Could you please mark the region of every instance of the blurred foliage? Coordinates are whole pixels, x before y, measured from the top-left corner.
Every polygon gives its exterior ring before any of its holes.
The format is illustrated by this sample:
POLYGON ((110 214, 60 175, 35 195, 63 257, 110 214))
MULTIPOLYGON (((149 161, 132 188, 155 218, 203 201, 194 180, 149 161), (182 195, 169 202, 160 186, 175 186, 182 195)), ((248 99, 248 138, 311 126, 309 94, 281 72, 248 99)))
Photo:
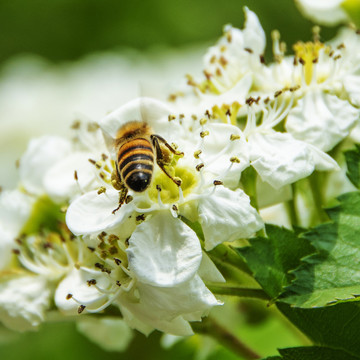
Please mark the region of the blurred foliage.
MULTIPOLYGON (((79 359, 96 360, 105 358, 109 360, 134 360, 147 358, 161 360, 171 359, 176 360, 184 359, 209 360, 242 360, 238 356, 206 336, 197 335, 177 341, 171 348, 164 348, 161 344, 162 333, 156 332, 152 333, 148 338, 137 332, 125 353, 104 351, 78 332, 74 323, 70 322, 57 322, 42 324, 38 332, 16 333, 10 332, 15 336, 5 339, 0 330, 0 337, 4 339, 0 347, 1 358, 8 360, 31 360, 35 358, 39 360, 47 360, 51 356, 51 360, 72 360, 79 359)), ((213 309, 212 313, 216 321, 236 334, 262 355, 274 355, 278 353, 276 349, 290 346, 298 346, 308 344, 307 340, 298 332, 274 306, 269 309, 263 301, 239 301, 228 297, 225 298, 226 306, 213 309), (260 320, 259 313, 263 315, 260 320)))
MULTIPOLYGON (((244 23, 242 7, 246 5, 257 14, 269 38, 272 29, 279 29, 284 39, 289 45, 300 39, 310 39, 312 23, 303 18, 291 0, 279 0, 275 2, 264 0, 228 0, 222 3, 217 0, 183 1, 154 0, 144 1, 139 0, 127 1, 105 0, 101 1, 93 0, 34 0, 0 0, 0 64, 14 55, 27 53, 36 54, 56 62, 74 60, 92 52, 118 49, 125 47, 144 49, 156 46, 173 47, 207 41, 212 42, 221 35, 223 25, 229 23, 241 28, 244 23)), ((324 29, 322 35, 326 39, 334 34, 334 29, 324 29)))

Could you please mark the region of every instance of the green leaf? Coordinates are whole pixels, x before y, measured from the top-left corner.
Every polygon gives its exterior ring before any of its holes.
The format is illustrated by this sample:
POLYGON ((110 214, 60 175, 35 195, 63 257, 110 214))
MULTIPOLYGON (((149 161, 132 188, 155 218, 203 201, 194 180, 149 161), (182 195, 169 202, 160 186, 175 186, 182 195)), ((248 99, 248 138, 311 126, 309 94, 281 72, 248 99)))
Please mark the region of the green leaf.
POLYGON ((267 238, 261 237, 257 237, 250 240, 251 246, 235 249, 242 255, 255 278, 271 298, 275 298, 283 291, 284 287, 288 285, 293 278, 289 271, 297 268, 300 264, 300 259, 315 251, 306 239, 299 237, 293 232, 287 229, 278 227, 273 225, 266 225, 267 238))
POLYGON ((347 176, 356 188, 360 189, 360 145, 354 145, 356 146, 356 150, 351 150, 344 152, 348 170, 347 172, 347 176))
POLYGON ((281 301, 300 307, 314 307, 323 306, 343 300, 352 300, 360 294, 360 270, 359 266, 360 254, 360 192, 354 192, 339 196, 340 205, 326 211, 333 222, 318 226, 302 236, 316 248, 317 253, 304 258, 300 267, 293 272, 295 279, 281 297, 281 301))
MULTIPOLYGON (((360 304, 357 302, 346 302, 327 307, 310 309, 296 308, 284 303, 277 303, 278 309, 296 326, 316 344, 333 348, 341 349, 355 356, 360 356, 360 304)), ((344 359, 349 359, 345 357, 344 359)))
POLYGON ((279 352, 282 356, 282 360, 359 360, 360 358, 353 356, 342 350, 335 349, 323 347, 311 346, 313 347, 302 347, 294 348, 280 349, 279 352))

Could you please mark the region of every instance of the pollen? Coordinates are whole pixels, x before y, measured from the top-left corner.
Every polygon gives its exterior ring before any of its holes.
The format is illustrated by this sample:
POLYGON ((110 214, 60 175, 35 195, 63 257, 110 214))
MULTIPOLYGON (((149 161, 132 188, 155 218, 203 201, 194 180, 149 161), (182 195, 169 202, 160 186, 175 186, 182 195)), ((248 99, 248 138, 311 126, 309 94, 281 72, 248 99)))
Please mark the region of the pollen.
POLYGON ((239 140, 240 139, 240 135, 232 134, 230 136, 230 140, 232 141, 239 140))
POLYGON ((300 63, 304 66, 305 80, 306 84, 309 85, 312 79, 314 69, 313 68, 314 60, 318 59, 320 51, 324 49, 325 45, 318 41, 313 42, 305 42, 307 43, 299 42, 293 46, 295 53, 296 58, 298 58, 300 63))
POLYGON ((203 138, 209 135, 209 131, 205 130, 207 131, 204 131, 200 132, 200 137, 203 138))
POLYGON ((99 188, 97 192, 98 196, 99 195, 106 192, 106 188, 102 186, 102 187, 99 188))
POLYGON ((205 166, 203 165, 205 164, 201 163, 197 165, 196 166, 196 170, 199 171, 205 166))
POLYGON ((240 163, 240 159, 239 158, 234 156, 235 157, 231 157, 230 160, 232 163, 240 163))
POLYGON ((198 175, 193 169, 186 167, 175 166, 173 169, 173 177, 177 180, 179 180, 180 185, 177 185, 165 174, 161 171, 157 172, 154 177, 153 184, 149 189, 148 195, 152 201, 157 202, 159 198, 162 203, 165 204, 177 203, 180 199, 179 190, 180 187, 184 196, 186 196, 192 192, 198 182, 198 175))
POLYGON ((194 157, 197 159, 199 159, 199 157, 202 152, 202 150, 198 150, 194 152, 194 157))

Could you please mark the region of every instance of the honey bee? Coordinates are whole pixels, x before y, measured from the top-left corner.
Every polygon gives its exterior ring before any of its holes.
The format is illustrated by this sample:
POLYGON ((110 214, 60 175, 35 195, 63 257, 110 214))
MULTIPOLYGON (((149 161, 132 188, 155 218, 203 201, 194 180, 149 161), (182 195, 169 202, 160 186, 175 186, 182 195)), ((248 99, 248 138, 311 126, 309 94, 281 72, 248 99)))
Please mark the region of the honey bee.
POLYGON ((127 189, 131 189, 135 192, 143 192, 150 186, 154 167, 154 159, 163 172, 177 185, 181 186, 181 180, 170 175, 165 168, 169 161, 167 156, 164 151, 163 145, 174 154, 183 157, 183 153, 177 151, 160 136, 155 134, 149 125, 143 121, 132 121, 125 124, 118 130, 114 145, 116 152, 116 167, 118 176, 127 189))

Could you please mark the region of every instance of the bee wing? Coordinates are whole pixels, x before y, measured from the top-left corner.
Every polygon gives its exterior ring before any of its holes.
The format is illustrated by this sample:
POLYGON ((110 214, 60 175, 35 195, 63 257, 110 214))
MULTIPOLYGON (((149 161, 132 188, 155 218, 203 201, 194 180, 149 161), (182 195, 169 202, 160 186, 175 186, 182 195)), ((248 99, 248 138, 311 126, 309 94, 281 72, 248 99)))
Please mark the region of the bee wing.
POLYGON ((139 119, 140 121, 148 123, 148 119, 147 114, 145 101, 146 97, 144 95, 144 85, 141 83, 138 84, 139 88, 139 92, 140 96, 139 101, 139 109, 140 115, 139 119))

